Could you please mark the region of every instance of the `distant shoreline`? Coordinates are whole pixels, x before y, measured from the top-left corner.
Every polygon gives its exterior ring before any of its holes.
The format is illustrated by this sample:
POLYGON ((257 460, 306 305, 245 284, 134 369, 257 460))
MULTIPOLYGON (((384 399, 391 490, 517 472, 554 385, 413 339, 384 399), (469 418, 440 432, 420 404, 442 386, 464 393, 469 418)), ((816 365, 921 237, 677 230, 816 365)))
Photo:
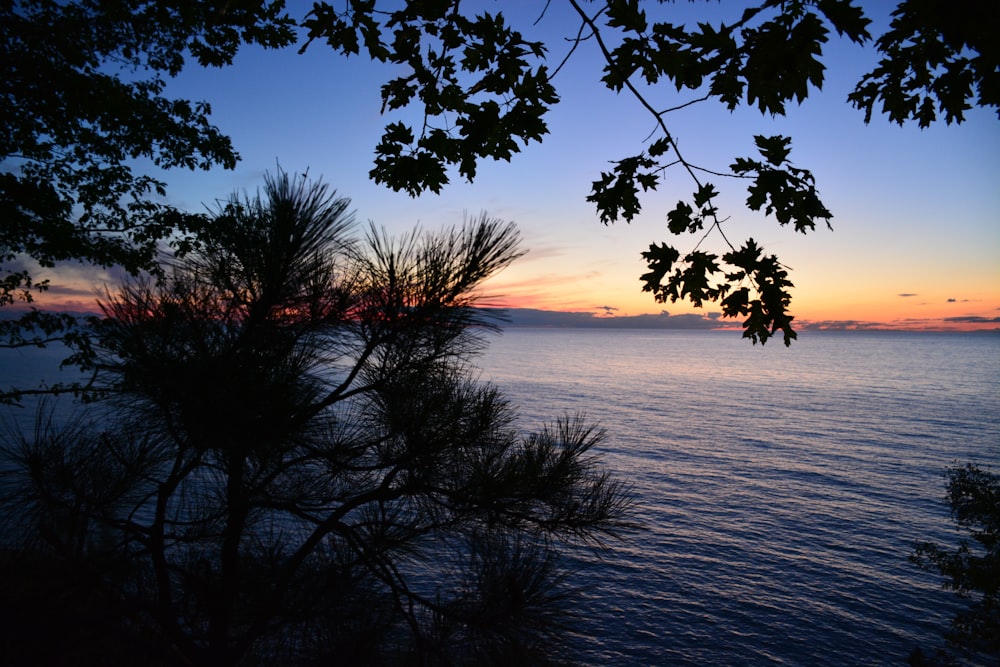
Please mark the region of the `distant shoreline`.
MULTIPOLYGON (((589 311, 558 311, 524 308, 480 307, 480 311, 501 328, 567 329, 697 331, 739 333, 743 330, 739 319, 723 319, 720 312, 671 314, 666 311, 656 314, 618 315, 610 311, 605 315, 589 311)), ((1000 334, 1000 318, 958 318, 943 320, 947 325, 911 326, 899 326, 891 323, 854 320, 796 321, 793 326, 800 333, 828 332, 835 333, 923 333, 1000 334)), ((21 316, 24 311, 14 307, 0 309, 0 320, 21 316)), ((93 312, 65 312, 77 316, 94 316, 93 312)))
MULTIPOLYGON (((591 312, 571 312, 516 308, 482 308, 503 328, 570 329, 622 329, 645 330, 695 331, 738 333, 742 331, 739 320, 723 320, 718 312, 709 315, 691 314, 671 315, 665 312, 660 314, 618 315, 599 316, 591 312)), ((975 329, 954 327, 915 328, 895 327, 887 324, 855 321, 814 323, 810 322, 796 323, 795 328, 802 333, 828 332, 836 333, 923 333, 1000 334, 1000 318, 996 327, 975 329)), ((993 322, 982 322, 987 325, 993 322)))

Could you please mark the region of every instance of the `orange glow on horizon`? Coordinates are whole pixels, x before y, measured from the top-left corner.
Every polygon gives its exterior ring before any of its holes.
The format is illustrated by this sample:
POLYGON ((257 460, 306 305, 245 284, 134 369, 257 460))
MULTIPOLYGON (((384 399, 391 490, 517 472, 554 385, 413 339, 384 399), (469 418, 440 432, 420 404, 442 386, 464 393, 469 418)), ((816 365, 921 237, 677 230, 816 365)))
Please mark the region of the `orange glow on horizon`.
MULTIPOLYGON (((844 287, 841 292, 818 290, 796 290, 790 309, 795 317, 794 325, 797 329, 943 331, 979 331, 1000 330, 1000 291, 968 292, 967 298, 949 298, 945 292, 921 294, 875 292, 844 287)), ((512 309, 529 309, 567 313, 588 313, 595 317, 619 317, 672 315, 708 317, 719 312, 717 307, 698 309, 683 303, 656 303, 649 293, 643 293, 637 284, 601 283, 584 274, 574 278, 552 272, 534 276, 512 271, 514 280, 505 280, 507 273, 488 280, 479 291, 479 306, 512 309)), ((34 303, 19 302, 0 310, 0 317, 8 317, 32 307, 62 312, 100 315, 98 300, 101 296, 95 284, 73 276, 61 284, 54 280, 50 291, 35 294, 34 303)), ((738 328, 741 323, 739 319, 712 319, 716 328, 738 328)))
MULTIPOLYGON (((888 330, 942 332, 966 332, 1000 330, 1000 314, 993 317, 958 312, 944 313, 940 312, 930 313, 916 309, 881 310, 881 316, 868 309, 860 309, 857 317, 848 316, 840 308, 833 309, 827 314, 811 309, 808 313, 795 311, 793 302, 794 326, 801 330, 888 330)), ((511 309, 526 309, 567 313, 589 313, 596 317, 624 317, 660 314, 666 310, 672 315, 699 315, 707 317, 714 309, 668 308, 679 304, 655 304, 652 308, 623 312, 623 309, 605 308, 594 300, 585 301, 571 298, 561 299, 540 295, 527 295, 515 297, 493 297, 486 295, 478 304, 484 307, 511 309)), ((30 304, 20 303, 4 308, 11 316, 32 307, 60 312, 101 315, 96 299, 84 300, 78 298, 56 299, 47 298, 43 295, 30 304)), ((715 320, 716 328, 734 328, 740 325, 739 318, 715 320)))
MULTIPOLYGON (((1000 307, 983 307, 986 300, 974 304, 954 302, 932 308, 923 303, 889 305, 882 303, 848 306, 819 307, 809 304, 797 304, 793 298, 791 311, 795 317, 793 327, 802 330, 887 330, 941 332, 963 332, 1000 330, 1000 307)), ((484 298, 483 305, 511 309, 530 309, 559 312, 590 313, 596 317, 622 317, 646 315, 659 315, 667 311, 670 315, 698 315, 708 318, 709 314, 718 312, 718 308, 697 309, 685 303, 656 304, 649 294, 640 294, 641 299, 621 300, 617 303, 628 303, 631 307, 607 306, 598 299, 576 299, 559 295, 554 298, 540 290, 538 292, 484 298)), ((718 328, 740 327, 741 322, 739 318, 715 320, 718 328)), ((993 302, 1000 303, 1000 296, 993 302)))

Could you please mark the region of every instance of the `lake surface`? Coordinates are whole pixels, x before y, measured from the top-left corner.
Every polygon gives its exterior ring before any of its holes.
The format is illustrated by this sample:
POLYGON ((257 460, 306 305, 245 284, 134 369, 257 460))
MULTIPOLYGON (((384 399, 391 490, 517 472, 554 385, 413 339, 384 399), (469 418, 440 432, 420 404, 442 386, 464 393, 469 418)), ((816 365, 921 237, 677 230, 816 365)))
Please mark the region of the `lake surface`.
POLYGON ((915 539, 955 545, 957 536, 944 503, 945 467, 970 461, 1000 467, 1000 336, 976 334, 806 333, 787 350, 779 342, 754 347, 732 332, 696 332, 509 328, 479 361, 483 378, 495 382, 520 408, 525 430, 562 415, 584 412, 608 432, 603 452, 607 465, 633 485, 640 528, 613 545, 602 563, 584 558, 578 583, 589 585, 579 640, 587 661, 595 665, 901 665, 914 647, 935 648, 956 607, 954 594, 940 590, 940 579, 907 562, 915 539))
MULTIPOLYGON (((950 524, 944 498, 945 468, 970 461, 1000 469, 1000 336, 976 334, 806 333, 787 350, 779 342, 753 347, 733 332, 702 332, 508 328, 477 361, 483 379, 499 385, 519 409, 525 431, 561 416, 584 413, 608 432, 601 453, 607 465, 634 487, 636 530, 629 532, 600 559, 574 556, 580 572, 573 582, 586 587, 576 639, 586 665, 901 665, 915 647, 934 648, 957 607, 954 594, 940 590, 940 580, 906 561, 916 539, 954 545, 959 534, 950 524)), ((0 359, 0 382, 7 387, 37 378, 43 361, 53 382, 62 350, 7 352, 0 359)), ((31 410, 16 413, 15 421, 34 420, 31 410)))

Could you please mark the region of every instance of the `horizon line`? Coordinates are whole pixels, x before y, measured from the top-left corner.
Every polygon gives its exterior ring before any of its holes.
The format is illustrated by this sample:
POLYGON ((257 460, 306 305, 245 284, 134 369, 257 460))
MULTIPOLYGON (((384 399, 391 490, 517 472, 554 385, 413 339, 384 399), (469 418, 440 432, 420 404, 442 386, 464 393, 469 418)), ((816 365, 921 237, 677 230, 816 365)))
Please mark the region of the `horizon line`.
MULTIPOLYGON (((721 312, 687 313, 672 314, 664 309, 657 313, 617 314, 614 308, 601 306, 586 310, 554 310, 485 304, 475 308, 490 312, 502 327, 529 328, 573 328, 717 331, 742 331, 740 319, 723 318, 721 312)), ((865 331, 949 333, 1000 333, 1000 317, 959 316, 942 318, 911 318, 881 322, 855 319, 796 320, 793 325, 797 331, 843 331, 852 332, 865 331)), ((81 308, 79 303, 69 304, 52 304, 42 310, 76 316, 101 315, 96 309, 81 308)), ((0 320, 11 319, 31 310, 26 304, 9 304, 0 309, 0 320)))

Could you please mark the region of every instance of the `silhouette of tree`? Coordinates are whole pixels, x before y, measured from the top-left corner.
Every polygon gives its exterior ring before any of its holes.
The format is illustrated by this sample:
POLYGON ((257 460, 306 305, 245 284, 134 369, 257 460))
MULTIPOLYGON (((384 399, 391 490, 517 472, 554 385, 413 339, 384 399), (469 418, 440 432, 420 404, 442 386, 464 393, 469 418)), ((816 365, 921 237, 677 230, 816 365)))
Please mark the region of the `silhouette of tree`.
POLYGON ((156 645, 179 662, 220 665, 252 659, 270 664, 326 659, 358 665, 417 660, 422 664, 497 664, 557 662, 570 610, 560 550, 597 546, 624 524, 628 502, 623 486, 600 468, 592 449, 604 436, 573 417, 526 436, 518 433, 511 408, 495 388, 472 381, 467 364, 493 323, 476 306, 480 282, 519 256, 516 228, 484 216, 452 231, 393 239, 373 227, 356 239, 347 201, 320 185, 279 172, 253 197, 234 198, 214 212, 195 252, 167 263, 163 282, 134 279, 103 300, 104 318, 94 326, 98 385, 104 397, 94 424, 58 429, 43 422, 34 438, 19 435, 5 446, 19 473, 4 480, 4 534, 21 536, 20 549, 84 573, 90 589, 117 601, 118 627, 142 646, 156 645))
POLYGON ((972 464, 947 469, 947 499, 953 520, 958 527, 966 531, 973 541, 960 539, 957 549, 950 550, 929 542, 916 543, 910 560, 923 569, 940 573, 945 579, 943 586, 972 601, 967 608, 955 616, 948 638, 953 647, 983 657, 1000 658, 1000 475, 972 464))
MULTIPOLYGON (((804 233, 832 220, 809 170, 792 164, 790 137, 756 135, 757 156, 736 156, 728 169, 699 163, 680 143, 669 122, 675 110, 714 100, 732 110, 745 103, 773 116, 821 89, 824 78, 823 49, 832 31, 859 44, 869 41, 869 20, 852 0, 764 0, 728 22, 714 21, 710 5, 697 25, 676 21, 672 3, 617 0, 566 3, 577 22, 566 26, 566 41, 547 44, 527 39, 503 15, 454 1, 393 3, 386 9, 374 2, 314 3, 306 16, 293 19, 280 1, 258 0, 237 3, 196 0, 125 2, 18 0, 0 3, 3 52, 0 157, 0 202, 4 224, 0 231, 0 306, 30 299, 45 283, 34 282, 32 261, 47 267, 63 259, 122 266, 134 274, 156 269, 156 243, 168 237, 185 250, 185 237, 204 219, 160 204, 163 184, 147 174, 135 174, 133 158, 147 158, 160 168, 234 166, 237 156, 228 139, 208 123, 209 104, 163 98, 164 75, 178 74, 188 55, 201 65, 227 66, 243 43, 281 48, 303 38, 302 50, 318 41, 347 56, 365 51, 374 60, 394 64, 401 73, 382 86, 382 112, 390 116, 417 108, 419 128, 404 115, 387 123, 370 174, 375 181, 411 194, 440 191, 454 172, 472 182, 481 160, 506 160, 549 132, 545 114, 559 101, 556 78, 567 58, 592 45, 603 60, 602 82, 613 94, 626 93, 648 112, 655 128, 645 148, 617 160, 593 182, 589 198, 604 223, 633 219, 642 209, 642 193, 659 188, 677 170, 693 185, 693 195, 667 212, 668 232, 692 239, 693 249, 685 254, 669 243, 654 243, 643 255, 649 267, 642 284, 659 301, 718 303, 724 316, 744 318, 744 337, 763 343, 780 331, 787 345, 793 338, 788 269, 751 238, 737 246, 723 232, 726 216, 715 203, 720 188, 708 178, 746 183, 748 207, 804 233), (705 241, 714 232, 723 252, 708 249, 705 241), (551 52, 562 59, 552 67, 545 57, 551 52)), ((904 0, 897 5, 889 31, 874 43, 884 58, 848 98, 869 119, 877 111, 900 123, 961 122, 971 105, 1000 109, 1000 58, 994 37, 1000 28, 992 0, 966 0, 958 10, 944 0, 904 0)), ((34 309, 15 324, 0 321, 0 334, 14 345, 37 344, 73 333, 74 319, 34 309)), ((539 21, 554 7, 538 3, 539 21)))
MULTIPOLYGON (((48 288, 48 281, 37 281, 37 268, 71 260, 104 267, 120 266, 134 275, 157 270, 158 244, 170 239, 182 249, 186 238, 205 218, 164 204, 165 183, 154 176, 156 169, 234 167, 239 156, 227 136, 209 123, 210 104, 165 97, 166 78, 179 74, 188 59, 205 66, 228 66, 243 43, 275 48, 295 43, 294 20, 284 12, 283 3, 270 0, 219 3, 197 0, 175 2, 104 0, 10 0, 0 3, 0 243, 0 307, 31 304, 35 294, 48 288)), ((0 337, 9 345, 37 344, 73 335, 77 323, 74 317, 49 311, 20 309, 20 319, 0 321, 0 337)))

